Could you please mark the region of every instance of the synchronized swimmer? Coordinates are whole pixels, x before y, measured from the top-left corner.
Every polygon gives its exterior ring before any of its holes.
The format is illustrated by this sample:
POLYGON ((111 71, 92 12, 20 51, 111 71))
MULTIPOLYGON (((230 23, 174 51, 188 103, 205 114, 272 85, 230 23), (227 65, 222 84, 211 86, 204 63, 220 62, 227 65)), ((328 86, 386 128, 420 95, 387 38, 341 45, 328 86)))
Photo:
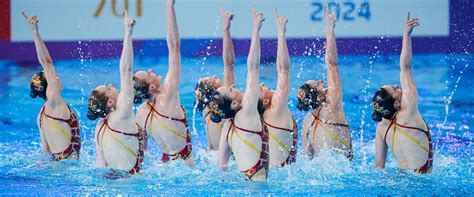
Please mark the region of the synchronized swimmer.
MULTIPOLYGON (((272 90, 264 84, 259 84, 259 71, 261 51, 260 33, 265 17, 253 6, 253 21, 251 41, 247 62, 247 79, 244 93, 235 87, 234 68, 234 48, 230 31, 234 14, 221 10, 223 22, 223 59, 224 65, 223 82, 216 76, 205 77, 199 80, 194 91, 197 109, 202 112, 209 149, 218 151, 217 167, 224 171, 229 170, 228 163, 232 155, 238 168, 250 181, 266 181, 270 168, 283 168, 295 162, 297 157, 298 127, 288 106, 290 83, 290 59, 286 38, 287 17, 282 16, 275 10, 278 37, 276 66, 278 79, 276 89, 272 90)), ((124 24, 125 34, 119 68, 120 72, 120 92, 113 84, 97 86, 89 96, 87 117, 91 120, 99 119, 95 128, 95 141, 98 167, 107 167, 116 172, 125 172, 131 174, 143 174, 142 165, 150 136, 163 153, 160 161, 167 162, 181 158, 188 166, 195 166, 192 150, 192 141, 187 118, 179 96, 179 88, 181 69, 180 37, 174 5, 176 0, 166 0, 167 32, 166 37, 169 54, 169 68, 164 80, 151 70, 133 73, 134 56, 132 38, 135 22, 125 11, 124 24), (134 104, 140 104, 136 113, 133 108, 134 104)), ((376 158, 374 169, 384 169, 387 153, 390 148, 400 168, 420 173, 430 173, 433 165, 432 141, 429 127, 418 110, 418 94, 411 70, 412 57, 411 34, 414 28, 419 25, 418 18, 411 19, 408 12, 400 59, 400 87, 396 85, 384 85, 375 92, 371 105, 374 111, 372 117, 377 122, 375 142, 376 158)), ((323 80, 309 80, 299 87, 297 97, 299 110, 308 112, 304 119, 302 127, 302 148, 305 155, 310 159, 323 150, 330 149, 338 151, 351 162, 353 158, 351 134, 343 108, 341 79, 339 75, 335 32, 336 18, 326 7, 326 43, 325 64, 327 68, 327 88, 323 80)), ((45 101, 37 120, 43 152, 49 153, 54 161, 66 159, 79 160, 81 145, 80 126, 77 117, 61 96, 62 85, 57 75, 48 51, 39 33, 37 16, 28 16, 22 13, 31 28, 38 59, 44 70, 32 76, 30 83, 32 98, 40 97, 45 101)))

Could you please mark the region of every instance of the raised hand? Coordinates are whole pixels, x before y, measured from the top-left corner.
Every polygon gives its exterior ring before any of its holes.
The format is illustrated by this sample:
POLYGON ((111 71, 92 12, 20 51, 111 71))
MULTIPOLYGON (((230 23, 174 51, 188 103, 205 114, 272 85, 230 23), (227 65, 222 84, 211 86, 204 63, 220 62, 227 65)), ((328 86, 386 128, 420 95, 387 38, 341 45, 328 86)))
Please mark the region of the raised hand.
POLYGON ((124 10, 125 16, 124 14, 124 19, 123 21, 126 32, 126 33, 131 34, 132 34, 135 23, 136 23, 134 19, 133 18, 129 18, 128 14, 126 10, 124 10))
POLYGON ((175 4, 175 0, 167 0, 167 4, 170 5, 174 6, 175 4))
POLYGON ((25 12, 22 12, 22 14, 25 18, 28 24, 29 24, 33 31, 34 30, 38 30, 38 25, 37 25, 39 21, 38 22, 38 17, 35 15, 31 16, 27 16, 25 12))
POLYGON ((336 16, 334 14, 330 14, 329 11, 329 5, 327 1, 326 6, 326 19, 327 29, 329 30, 333 30, 335 26, 336 20, 336 16))
POLYGON ((262 23, 265 19, 263 14, 258 12, 257 11, 255 5, 253 5, 253 23, 254 27, 253 27, 255 31, 259 31, 262 25, 262 23))
POLYGON ((220 10, 223 21, 224 29, 230 29, 231 23, 232 19, 233 21, 234 14, 230 12, 225 12, 222 6, 221 5, 220 10))
POLYGON ((420 25, 418 21, 418 18, 416 18, 410 19, 410 13, 409 11, 406 19, 406 23, 405 32, 406 33, 410 36, 414 28, 415 27, 420 25))
POLYGON ((286 32, 286 25, 288 21, 288 18, 284 16, 280 16, 278 11, 279 10, 275 9, 276 23, 277 23, 278 33, 281 34, 285 34, 286 32))

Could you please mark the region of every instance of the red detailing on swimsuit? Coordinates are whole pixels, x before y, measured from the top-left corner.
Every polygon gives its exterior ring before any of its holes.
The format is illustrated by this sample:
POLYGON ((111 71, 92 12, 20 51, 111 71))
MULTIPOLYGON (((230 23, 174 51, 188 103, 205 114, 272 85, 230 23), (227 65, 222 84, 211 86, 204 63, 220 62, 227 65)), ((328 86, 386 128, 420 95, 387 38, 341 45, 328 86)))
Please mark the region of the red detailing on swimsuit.
MULTIPOLYGON (((424 165, 419 168, 414 170, 415 173, 419 173, 423 174, 428 172, 431 170, 433 163, 433 158, 432 143, 432 139, 430 133, 430 129, 428 125, 425 120, 423 120, 428 130, 427 131, 420 128, 404 125, 398 124, 396 121, 396 119, 397 113, 394 118, 395 119, 392 119, 390 124, 386 131, 384 138, 384 141, 386 141, 387 134, 391 127, 391 126, 395 124, 397 126, 408 129, 412 129, 417 130, 423 132, 426 136, 428 140, 429 145, 428 158, 424 165)), ((396 131, 395 129, 394 132, 396 131)))
POLYGON ((70 145, 63 151, 59 153, 53 153, 51 157, 52 159, 53 160, 58 161, 60 160, 70 158, 68 157, 72 155, 72 153, 76 153, 79 160, 81 145, 80 131, 78 119, 76 117, 74 113, 70 108, 68 105, 69 114, 70 112, 70 117, 67 119, 63 119, 50 116, 49 115, 45 113, 45 107, 43 106, 41 110, 39 124, 40 124, 40 128, 42 128, 42 119, 43 114, 46 118, 49 118, 58 121, 65 122, 70 127, 71 131, 71 136, 70 145))
POLYGON ((185 108, 181 106, 184 115, 184 119, 175 118, 159 113, 154 107, 155 101, 156 103, 156 97, 152 104, 148 100, 146 104, 150 107, 150 111, 147 116, 145 123, 145 131, 147 128, 148 122, 152 117, 153 112, 154 112, 158 115, 164 118, 182 123, 183 123, 186 129, 186 144, 184 148, 179 152, 175 154, 168 154, 163 152, 163 154, 161 160, 163 162, 167 162, 181 158, 181 159, 185 160, 191 155, 192 151, 192 147, 191 134, 189 129, 189 125, 187 120, 186 113, 184 109, 185 108))
POLYGON ((323 122, 320 118, 319 120, 319 116, 321 109, 319 109, 316 115, 313 113, 310 114, 314 117, 314 120, 311 126, 312 126, 317 122, 315 121, 319 121, 327 125, 337 126, 341 127, 345 127, 349 129, 350 128, 349 125, 341 123, 335 123, 324 121, 323 122))
POLYGON ((228 119, 232 122, 227 133, 227 143, 229 134, 233 127, 242 131, 259 135, 261 137, 262 141, 262 146, 261 148, 259 161, 251 168, 247 170, 242 171, 246 177, 247 175, 248 179, 250 179, 258 172, 262 169, 266 169, 266 176, 268 176, 269 163, 268 150, 269 148, 268 143, 269 139, 268 134, 268 130, 264 123, 262 118, 262 130, 260 131, 253 131, 241 128, 235 125, 234 120, 232 119, 228 119))
MULTIPOLYGON (((111 131, 120 134, 128 136, 136 137, 139 143, 138 157, 134 166, 129 172, 131 174, 139 173, 141 171, 141 167, 143 162, 144 156, 144 151, 142 147, 144 143, 144 139, 141 131, 138 132, 133 134, 132 133, 128 133, 121 131, 116 130, 110 127, 108 123, 107 119, 103 119, 104 122, 100 128, 96 138, 97 139, 97 143, 100 144, 99 141, 99 135, 103 129, 104 125, 105 126, 111 131)), ((137 125, 138 129, 139 129, 141 128, 137 125)))
MULTIPOLYGON (((329 125, 340 127, 346 127, 350 133, 350 126, 346 124, 340 123, 336 123, 324 121, 323 122, 320 118, 319 120, 319 115, 322 109, 320 108, 317 113, 316 116, 312 111, 311 114, 314 118, 313 122, 312 122, 311 126, 312 128, 317 121, 318 121, 324 124, 329 125)), ((349 151, 347 157, 348 159, 352 160, 354 156, 353 157, 352 146, 352 140, 350 140, 349 149, 349 151)), ((307 134, 307 139, 309 139, 309 131, 307 134)), ((317 128, 315 128, 314 130, 315 132, 317 128)))
POLYGON ((292 133, 293 141, 292 147, 291 148, 290 153, 285 161, 277 166, 279 168, 281 168, 285 166, 286 165, 296 162, 297 147, 298 139, 298 135, 297 130, 298 132, 298 127, 296 122, 292 117, 293 123, 293 128, 292 130, 275 126, 272 125, 268 123, 263 119, 262 119, 266 126, 279 130, 286 131, 292 133))

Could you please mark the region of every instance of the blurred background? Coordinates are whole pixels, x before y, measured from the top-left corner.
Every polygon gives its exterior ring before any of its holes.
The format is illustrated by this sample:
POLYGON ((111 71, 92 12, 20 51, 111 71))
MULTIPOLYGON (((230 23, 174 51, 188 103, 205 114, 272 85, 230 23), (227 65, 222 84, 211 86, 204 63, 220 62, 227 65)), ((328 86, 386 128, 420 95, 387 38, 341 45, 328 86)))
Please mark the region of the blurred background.
MULTIPOLYGON (((156 57, 167 55, 164 39, 166 31, 166 12, 164 0, 157 1, 147 0, 96 0, 92 1, 72 0, 0 0, 0 59, 23 61, 35 60, 34 48, 31 42, 32 38, 30 30, 20 12, 24 11, 30 15, 38 14, 40 31, 54 59, 87 58, 108 58, 119 57, 123 32, 122 18, 124 9, 129 10, 129 14, 138 21, 134 33, 136 55, 156 57)), ((372 53, 395 54, 400 52, 401 37, 407 12, 411 12, 411 17, 419 17, 421 26, 414 31, 414 53, 469 53, 473 52, 472 37, 472 29, 473 3, 467 0, 340 0, 329 2, 329 10, 338 18, 336 30, 340 54, 368 54, 372 53)), ((236 55, 247 55, 252 23, 250 5, 254 4, 266 17, 261 34, 263 39, 262 48, 264 57, 274 57, 276 53, 276 30, 274 9, 279 9, 281 14, 289 17, 287 32, 289 40, 290 55, 303 55, 311 45, 323 45, 325 30, 324 16, 327 1, 314 0, 179 0, 176 6, 184 56, 192 57, 221 55, 221 44, 219 40, 222 33, 219 6, 235 14, 231 30, 236 46, 236 55)))

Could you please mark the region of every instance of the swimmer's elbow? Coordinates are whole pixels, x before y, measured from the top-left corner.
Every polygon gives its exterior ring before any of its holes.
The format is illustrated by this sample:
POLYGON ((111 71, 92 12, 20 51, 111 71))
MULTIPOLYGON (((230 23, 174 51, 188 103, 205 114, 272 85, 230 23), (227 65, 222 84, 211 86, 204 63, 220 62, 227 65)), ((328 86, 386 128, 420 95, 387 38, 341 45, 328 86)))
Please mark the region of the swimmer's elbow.
POLYGON ((402 71, 411 71, 411 62, 401 62, 400 65, 400 69, 401 67, 402 71))
POLYGON ((176 52, 180 52, 181 46, 179 39, 178 41, 174 40, 169 40, 168 43, 168 47, 169 51, 176 52))

